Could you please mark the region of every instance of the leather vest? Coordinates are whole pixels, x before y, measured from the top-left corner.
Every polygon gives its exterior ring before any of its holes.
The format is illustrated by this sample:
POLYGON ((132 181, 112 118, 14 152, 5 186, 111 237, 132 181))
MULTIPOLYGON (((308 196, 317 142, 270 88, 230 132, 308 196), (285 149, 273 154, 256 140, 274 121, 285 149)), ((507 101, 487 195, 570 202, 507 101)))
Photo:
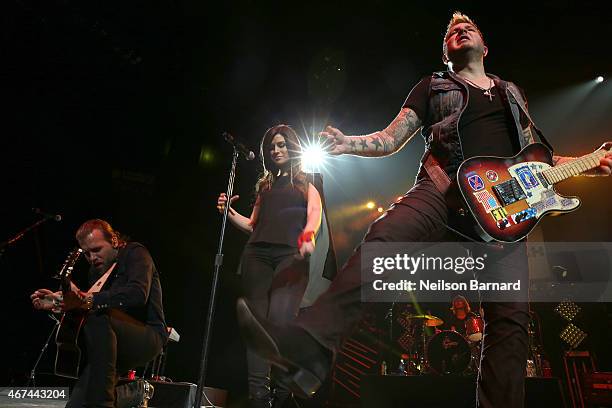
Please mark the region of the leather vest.
MULTIPOLYGON (((425 152, 421 160, 421 164, 417 178, 419 179, 424 176, 426 171, 431 175, 431 171, 425 170, 431 166, 432 160, 452 179, 464 158, 459 131, 459 123, 462 114, 467 106, 469 98, 468 84, 452 71, 434 72, 431 79, 428 115, 424 122, 424 127, 421 132, 425 140, 425 152)), ((511 82, 504 81, 493 75, 487 75, 494 80, 497 93, 501 97, 506 110, 510 112, 513 119, 513 125, 511 129, 511 136, 516 137, 521 149, 530 143, 530 138, 524 135, 521 123, 530 123, 545 144, 552 149, 532 120, 528 112, 526 101, 518 87, 511 82)))

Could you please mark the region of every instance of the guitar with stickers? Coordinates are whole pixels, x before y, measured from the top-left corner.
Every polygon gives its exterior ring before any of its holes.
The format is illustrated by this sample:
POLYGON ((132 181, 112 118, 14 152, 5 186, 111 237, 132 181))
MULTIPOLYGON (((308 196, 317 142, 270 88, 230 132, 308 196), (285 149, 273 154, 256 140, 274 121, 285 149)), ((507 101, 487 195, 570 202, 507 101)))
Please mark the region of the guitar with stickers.
POLYGON ((475 220, 476 233, 486 241, 515 242, 527 236, 545 215, 558 215, 576 210, 581 205, 578 197, 562 196, 555 191, 554 184, 586 172, 599 166, 600 161, 612 148, 612 142, 607 142, 594 152, 553 167, 552 152, 541 143, 530 144, 513 157, 503 157, 481 156, 468 159, 461 164, 457 172, 457 187, 464 202, 475 220))

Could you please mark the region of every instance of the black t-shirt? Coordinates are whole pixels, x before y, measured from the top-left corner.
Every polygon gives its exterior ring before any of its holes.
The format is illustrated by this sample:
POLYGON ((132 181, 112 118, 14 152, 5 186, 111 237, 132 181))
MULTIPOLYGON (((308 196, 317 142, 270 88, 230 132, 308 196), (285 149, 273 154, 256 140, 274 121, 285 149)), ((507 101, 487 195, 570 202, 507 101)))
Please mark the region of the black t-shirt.
POLYGON ((250 243, 263 242, 267 243, 287 245, 297 247, 297 240, 306 224, 307 218, 307 202, 302 192, 291 184, 289 176, 281 176, 274 183, 270 189, 264 191, 259 194, 259 212, 256 224, 248 242, 250 243))
MULTIPOLYGON (((494 95, 491 101, 482 90, 469 84, 469 93, 468 104, 460 119, 459 130, 463 152, 465 159, 475 156, 485 155, 498 156, 512 156, 520 150, 517 139, 514 135, 514 127, 512 118, 503 103, 498 89, 494 87, 490 90, 494 95)), ((427 77, 422 80, 412 89, 403 106, 412 109, 423 122, 427 120, 429 104, 429 92, 431 77, 427 77)))

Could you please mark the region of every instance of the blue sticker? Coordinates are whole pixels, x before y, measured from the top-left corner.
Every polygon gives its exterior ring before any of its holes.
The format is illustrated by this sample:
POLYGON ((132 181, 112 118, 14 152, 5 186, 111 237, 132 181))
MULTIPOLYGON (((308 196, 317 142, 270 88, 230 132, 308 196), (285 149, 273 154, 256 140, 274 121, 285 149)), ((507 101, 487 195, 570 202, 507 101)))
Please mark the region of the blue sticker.
POLYGON ((574 200, 570 198, 563 198, 561 201, 561 205, 564 207, 566 207, 574 205, 574 200))
POLYGON ((517 176, 518 175, 520 180, 524 186, 524 187, 528 189, 533 188, 539 185, 538 181, 531 171, 528 166, 524 166, 516 169, 517 176))
POLYGON ((527 209, 519 212, 515 214, 511 215, 511 218, 515 224, 518 224, 524 221, 528 220, 537 216, 537 210, 534 208, 527 208, 527 209))
POLYGON ((474 191, 479 191, 483 189, 484 189, 484 183, 482 179, 479 175, 474 172, 471 172, 466 175, 469 183, 471 187, 474 191))

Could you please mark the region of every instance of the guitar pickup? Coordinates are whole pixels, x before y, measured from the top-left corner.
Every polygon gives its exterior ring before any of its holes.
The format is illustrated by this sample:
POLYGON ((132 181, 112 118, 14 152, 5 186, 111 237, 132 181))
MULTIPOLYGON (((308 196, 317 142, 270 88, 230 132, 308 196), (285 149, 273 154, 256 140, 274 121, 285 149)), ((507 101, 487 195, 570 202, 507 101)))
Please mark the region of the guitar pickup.
POLYGON ((516 179, 513 178, 507 181, 496 185, 492 187, 497 197, 504 207, 512 203, 528 198, 519 183, 516 179))
POLYGON ((542 172, 538 172, 536 173, 539 180, 544 187, 547 188, 549 187, 549 184, 544 176, 542 172))

